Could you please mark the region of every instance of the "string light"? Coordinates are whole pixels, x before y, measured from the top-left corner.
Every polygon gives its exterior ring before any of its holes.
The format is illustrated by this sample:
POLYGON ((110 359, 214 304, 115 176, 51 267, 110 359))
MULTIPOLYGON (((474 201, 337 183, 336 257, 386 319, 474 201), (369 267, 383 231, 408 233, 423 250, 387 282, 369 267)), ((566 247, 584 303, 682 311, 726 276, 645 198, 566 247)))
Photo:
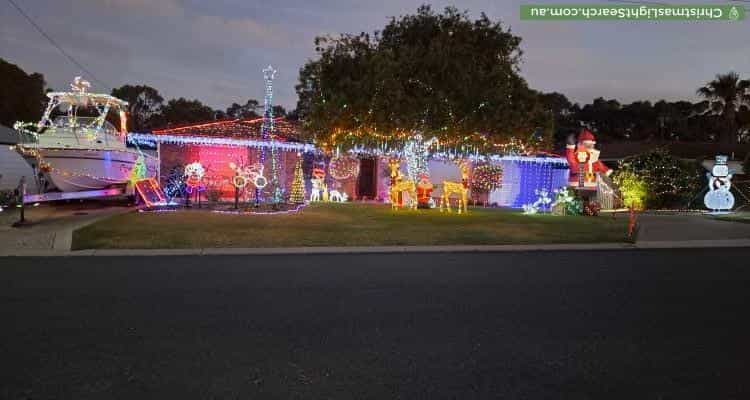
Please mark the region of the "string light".
POLYGON ((158 135, 154 134, 130 133, 128 137, 129 142, 142 145, 152 145, 155 143, 163 143, 183 145, 199 145, 240 147, 263 148, 274 148, 285 151, 304 152, 316 152, 314 144, 258 140, 256 139, 238 139, 218 137, 170 135, 162 134, 158 135))
POLYGON ((356 178, 359 174, 360 162, 358 158, 347 156, 334 156, 329 163, 329 173, 332 178, 338 180, 344 180, 352 178, 356 178))
POLYGON ((301 154, 298 154, 298 158, 295 164, 294 176, 293 180, 289 199, 290 203, 296 204, 303 203, 305 199, 305 191, 303 171, 302 164, 302 159, 301 154))
POLYGON ((417 182, 418 178, 423 175, 429 176, 428 163, 429 148, 437 139, 433 139, 425 141, 420 133, 416 133, 406 143, 404 147, 404 156, 407 162, 407 175, 412 182, 417 182))
POLYGON ((475 167, 473 170, 471 186, 473 190, 483 193, 487 193, 499 188, 502 184, 503 170, 501 165, 485 164, 475 167))

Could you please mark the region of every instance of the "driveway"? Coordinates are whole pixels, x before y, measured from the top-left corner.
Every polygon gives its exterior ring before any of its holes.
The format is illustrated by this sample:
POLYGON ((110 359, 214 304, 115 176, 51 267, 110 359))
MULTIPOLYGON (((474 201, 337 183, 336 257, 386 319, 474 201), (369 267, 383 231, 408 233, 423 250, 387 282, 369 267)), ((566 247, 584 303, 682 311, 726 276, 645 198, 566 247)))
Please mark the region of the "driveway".
POLYGON ((641 228, 638 235, 638 242, 659 241, 717 240, 740 239, 750 239, 750 224, 744 223, 717 220, 709 216, 697 214, 679 215, 657 215, 643 214, 638 217, 641 228))
POLYGON ((20 250, 27 251, 42 250, 51 250, 69 251, 71 246, 72 231, 94 222, 98 219, 130 211, 134 208, 117 203, 102 201, 90 201, 52 204, 42 204, 37 207, 27 206, 25 214, 28 224, 21 227, 12 227, 13 222, 19 219, 17 210, 12 209, 3 211, 0 215, 0 255, 3 251, 20 250))

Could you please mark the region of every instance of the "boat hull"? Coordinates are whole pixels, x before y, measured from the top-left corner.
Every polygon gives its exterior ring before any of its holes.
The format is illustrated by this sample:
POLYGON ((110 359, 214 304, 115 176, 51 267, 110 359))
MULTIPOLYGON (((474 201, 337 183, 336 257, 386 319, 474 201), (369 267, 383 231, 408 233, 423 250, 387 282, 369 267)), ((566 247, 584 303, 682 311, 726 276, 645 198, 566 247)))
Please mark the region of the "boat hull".
MULTIPOLYGON (((71 149, 49 148, 36 148, 29 152, 27 147, 26 156, 27 161, 41 171, 47 182, 47 190, 58 190, 64 192, 70 192, 101 189, 116 186, 126 185, 129 181, 134 167, 141 153, 130 149, 71 149), (34 156, 29 156, 30 152, 34 156)), ((156 175, 156 163, 154 157, 146 156, 147 176, 152 177, 156 175)))

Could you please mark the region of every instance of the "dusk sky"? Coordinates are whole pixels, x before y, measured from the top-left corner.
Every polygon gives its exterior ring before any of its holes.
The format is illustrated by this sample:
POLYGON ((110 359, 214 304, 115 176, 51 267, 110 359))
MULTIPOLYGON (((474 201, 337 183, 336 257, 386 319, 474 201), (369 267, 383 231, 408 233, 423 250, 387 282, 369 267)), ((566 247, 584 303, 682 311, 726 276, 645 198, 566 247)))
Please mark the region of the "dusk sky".
MULTIPOLYGON (((382 28, 390 17, 414 12, 424 0, 345 1, 341 0, 280 0, 272 1, 232 0, 219 1, 193 0, 16 0, 56 41, 110 87, 125 84, 148 84, 158 89, 165 98, 181 97, 196 98, 213 107, 222 109, 234 102, 243 103, 249 98, 263 99, 262 67, 272 63, 278 71, 275 87, 275 102, 291 109, 297 104, 294 89, 300 66, 314 55, 313 39, 316 35, 367 32, 382 28)), ((500 19, 523 39, 524 60, 521 73, 536 90, 563 92, 574 101, 584 103, 601 96, 627 102, 640 99, 693 99, 696 88, 717 74, 733 70, 750 79, 750 20, 738 22, 570 22, 519 21, 519 4, 533 2, 472 0, 457 2, 429 2, 436 10, 452 4, 476 17, 482 11, 495 20, 500 19)), ((83 73, 70 63, 51 45, 6 1, 0 1, 0 56, 30 72, 43 72, 51 88, 64 89, 74 76, 83 73)), ((88 77, 95 84, 94 90, 108 91, 88 77)))

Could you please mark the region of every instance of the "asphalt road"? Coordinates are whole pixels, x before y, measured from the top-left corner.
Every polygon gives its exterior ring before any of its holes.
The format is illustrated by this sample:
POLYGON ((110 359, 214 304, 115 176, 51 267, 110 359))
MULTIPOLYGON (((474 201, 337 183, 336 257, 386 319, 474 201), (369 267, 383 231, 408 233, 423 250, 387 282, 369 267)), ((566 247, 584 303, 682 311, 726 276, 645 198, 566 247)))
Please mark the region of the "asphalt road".
POLYGON ((5 399, 413 399, 745 399, 750 397, 750 290, 750 249, 578 252, 285 256, 0 258, 0 398, 5 399))

